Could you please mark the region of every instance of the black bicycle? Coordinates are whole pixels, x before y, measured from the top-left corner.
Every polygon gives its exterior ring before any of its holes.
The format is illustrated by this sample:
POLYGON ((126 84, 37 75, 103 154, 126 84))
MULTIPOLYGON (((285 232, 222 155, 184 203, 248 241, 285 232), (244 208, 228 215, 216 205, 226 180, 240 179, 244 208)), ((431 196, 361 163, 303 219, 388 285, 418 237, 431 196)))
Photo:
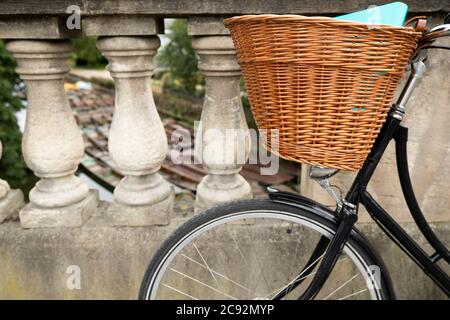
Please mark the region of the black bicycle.
POLYGON ((450 263, 449 251, 429 226, 416 200, 408 169, 407 152, 408 129, 402 123, 406 105, 418 81, 425 71, 424 60, 429 49, 450 49, 450 47, 432 44, 438 38, 450 35, 450 18, 448 14, 444 24, 434 28, 425 34, 422 43, 410 65, 411 73, 397 101, 392 107, 372 150, 344 199, 336 195, 328 180, 338 170, 313 167, 310 171, 310 177, 319 182, 336 200, 336 207, 334 211, 319 203, 307 198, 269 188, 269 200, 249 200, 227 203, 209 210, 185 223, 166 241, 151 261, 142 284, 139 298, 144 299, 375 299, 395 299, 388 272, 381 259, 360 232, 354 227, 358 214, 358 208, 361 203, 382 230, 449 296, 450 290, 450 277, 436 264, 440 260, 450 263), (430 256, 406 233, 376 201, 366 188, 391 139, 395 141, 398 174, 405 200, 417 225, 435 252, 430 256))

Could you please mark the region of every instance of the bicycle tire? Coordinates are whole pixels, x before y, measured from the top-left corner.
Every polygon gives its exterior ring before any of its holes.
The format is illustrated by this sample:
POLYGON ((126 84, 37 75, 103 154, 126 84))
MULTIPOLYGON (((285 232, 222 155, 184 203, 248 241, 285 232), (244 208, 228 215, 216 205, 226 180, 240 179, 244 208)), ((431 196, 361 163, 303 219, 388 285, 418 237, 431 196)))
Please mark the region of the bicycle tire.
MULTIPOLYGON (((179 227, 162 245, 151 260, 145 273, 141 286, 139 294, 139 299, 146 300, 150 298, 152 288, 156 273, 171 251, 173 247, 177 245, 183 239, 194 231, 201 228, 212 221, 234 214, 258 210, 271 210, 280 212, 281 214, 286 213, 309 219, 331 231, 332 233, 336 231, 337 227, 337 221, 333 215, 325 216, 323 213, 319 214, 299 208, 267 199, 268 200, 242 200, 223 204, 208 210, 201 214, 189 220, 179 227)), ((384 265, 372 251, 366 241, 360 234, 355 231, 351 235, 347 242, 346 246, 356 253, 366 266, 376 265, 381 268, 378 291, 380 300, 387 300, 393 298, 390 286, 390 281, 384 269, 384 265)))

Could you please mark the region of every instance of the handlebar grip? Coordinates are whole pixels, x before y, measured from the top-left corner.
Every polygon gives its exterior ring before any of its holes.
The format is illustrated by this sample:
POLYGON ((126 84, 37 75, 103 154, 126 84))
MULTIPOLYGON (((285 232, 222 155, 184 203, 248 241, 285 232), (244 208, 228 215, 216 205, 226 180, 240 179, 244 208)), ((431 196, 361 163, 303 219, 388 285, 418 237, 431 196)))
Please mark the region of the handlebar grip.
POLYGON ((444 19, 444 24, 450 24, 450 12, 448 13, 447 13, 446 17, 444 19))

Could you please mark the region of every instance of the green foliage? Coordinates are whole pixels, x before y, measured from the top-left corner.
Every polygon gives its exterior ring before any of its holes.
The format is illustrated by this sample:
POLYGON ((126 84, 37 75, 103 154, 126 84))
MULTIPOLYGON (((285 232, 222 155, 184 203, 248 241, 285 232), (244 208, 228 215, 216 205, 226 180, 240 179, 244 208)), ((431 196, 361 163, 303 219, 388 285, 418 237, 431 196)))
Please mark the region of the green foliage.
POLYGON ((104 68, 107 63, 107 61, 102 55, 96 46, 96 37, 91 37, 83 36, 85 37, 76 38, 72 40, 73 50, 71 57, 72 64, 78 66, 90 68, 104 68))
POLYGON ((6 51, 4 43, 0 40, 0 140, 3 145, 3 151, 0 163, 0 177, 9 182, 13 187, 21 185, 25 183, 27 174, 25 165, 21 155, 21 134, 15 113, 23 107, 19 98, 13 95, 13 86, 19 82, 17 75, 14 70, 15 66, 15 62, 9 53, 6 51))
POLYGON ((197 57, 194 50, 191 45, 191 38, 187 32, 187 21, 182 19, 176 19, 170 26, 169 28, 171 32, 168 35, 170 42, 164 47, 160 51, 157 57, 157 61, 159 65, 168 69, 170 76, 170 80, 165 81, 164 85, 183 92, 189 94, 197 95, 197 86, 204 83, 203 77, 200 74, 197 67, 197 57))

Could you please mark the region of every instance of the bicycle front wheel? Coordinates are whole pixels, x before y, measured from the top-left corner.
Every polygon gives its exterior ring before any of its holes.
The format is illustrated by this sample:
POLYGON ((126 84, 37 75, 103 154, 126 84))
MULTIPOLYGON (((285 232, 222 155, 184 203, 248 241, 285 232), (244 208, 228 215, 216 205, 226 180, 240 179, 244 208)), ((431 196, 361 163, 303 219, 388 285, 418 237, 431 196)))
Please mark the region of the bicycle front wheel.
MULTIPOLYGON (((309 285, 324 254, 316 248, 333 237, 336 230, 336 223, 320 215, 295 207, 266 200, 244 200, 219 206, 209 210, 185 223, 167 240, 153 258, 144 277, 140 293, 140 299, 272 299, 276 298, 291 299, 298 299, 309 285)), ((366 299, 380 300, 389 298, 389 291, 379 265, 353 236, 347 242, 337 263, 325 284, 316 295, 316 299, 366 299)))

